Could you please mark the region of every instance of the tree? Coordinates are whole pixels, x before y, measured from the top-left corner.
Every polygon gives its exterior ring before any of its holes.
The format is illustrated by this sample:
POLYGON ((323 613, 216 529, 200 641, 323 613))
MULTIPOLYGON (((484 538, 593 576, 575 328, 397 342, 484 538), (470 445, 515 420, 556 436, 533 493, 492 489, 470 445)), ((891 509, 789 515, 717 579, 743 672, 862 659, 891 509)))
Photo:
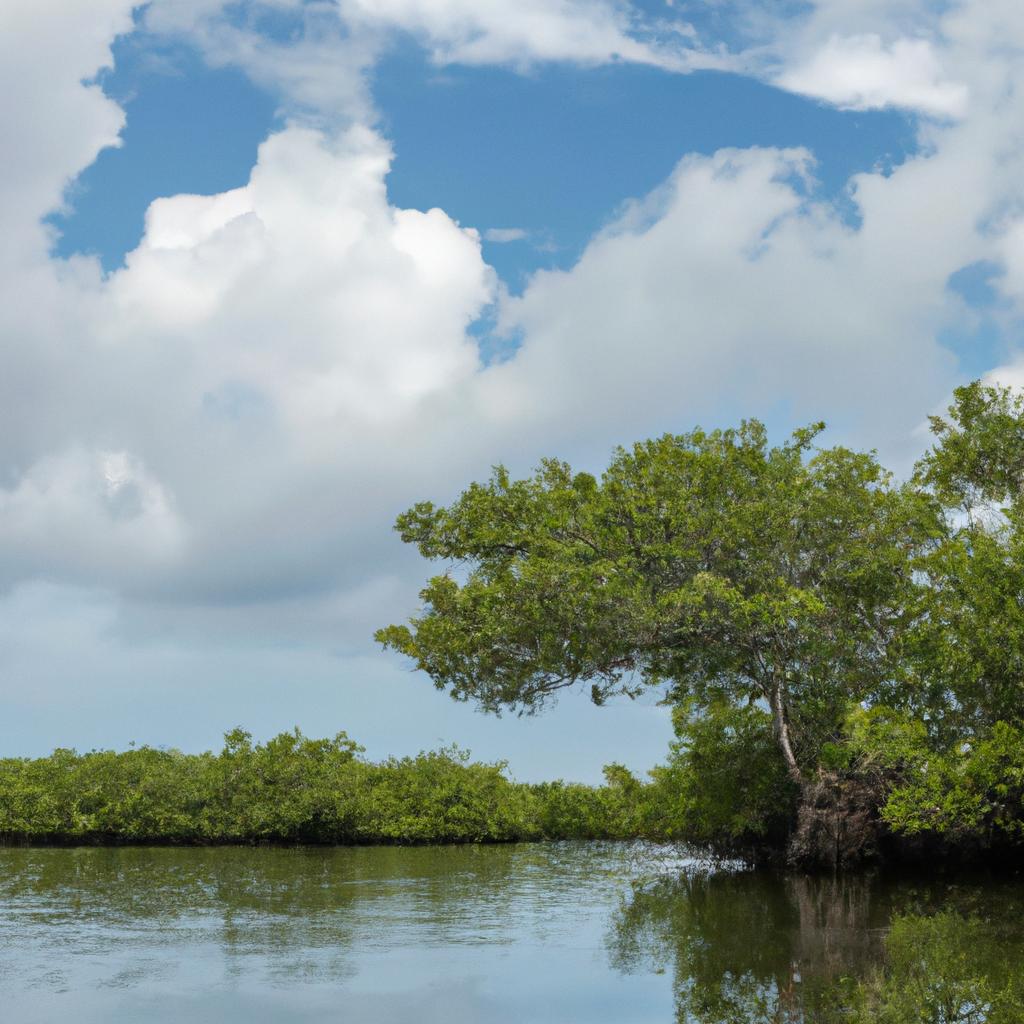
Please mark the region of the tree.
POLYGON ((460 565, 432 578, 421 594, 425 609, 409 623, 378 630, 379 642, 408 656, 451 696, 490 710, 536 711, 559 690, 586 683, 596 704, 616 693, 636 695, 646 686, 663 686, 668 699, 700 714, 712 707, 758 705, 769 715, 774 741, 789 778, 803 788, 813 777, 822 746, 839 736, 850 705, 871 699, 895 672, 891 653, 917 586, 911 560, 935 529, 934 501, 919 489, 896 485, 871 454, 814 446, 822 424, 798 431, 782 446, 770 447, 762 424, 752 420, 735 429, 669 435, 617 451, 600 481, 559 461, 546 460, 532 477, 516 481, 500 466, 485 484, 473 484, 448 508, 422 502, 398 518, 396 529, 426 557, 460 565))
POLYGON ((915 629, 911 650, 925 715, 936 740, 950 745, 985 735, 1000 721, 1024 726, 1024 397, 1006 388, 974 383, 956 390, 947 418, 931 417, 936 443, 917 466, 916 483, 932 492, 945 511, 940 538, 918 564, 929 584, 923 592, 927 603, 915 629))

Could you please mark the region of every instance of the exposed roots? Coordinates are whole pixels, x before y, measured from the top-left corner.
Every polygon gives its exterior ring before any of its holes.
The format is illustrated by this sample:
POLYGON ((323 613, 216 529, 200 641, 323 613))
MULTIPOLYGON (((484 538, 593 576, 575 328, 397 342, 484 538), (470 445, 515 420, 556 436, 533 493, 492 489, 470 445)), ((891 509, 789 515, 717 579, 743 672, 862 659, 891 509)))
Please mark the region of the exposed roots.
POLYGON ((885 826, 878 814, 884 799, 878 780, 870 777, 846 777, 830 772, 820 771, 816 779, 804 785, 797 814, 796 826, 790 838, 787 854, 787 862, 793 867, 841 870, 878 859, 885 826))

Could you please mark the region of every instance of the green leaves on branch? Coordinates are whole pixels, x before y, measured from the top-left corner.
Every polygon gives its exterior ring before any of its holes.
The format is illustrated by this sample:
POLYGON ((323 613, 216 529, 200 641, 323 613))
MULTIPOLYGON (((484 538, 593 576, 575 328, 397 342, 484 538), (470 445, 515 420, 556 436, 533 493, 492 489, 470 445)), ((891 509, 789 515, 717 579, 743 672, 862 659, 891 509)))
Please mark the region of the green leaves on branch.
POLYGON ((718 856, 754 861, 763 857, 765 850, 777 849, 784 843, 799 794, 787 773, 774 737, 771 716, 757 705, 736 705, 719 701, 702 711, 691 701, 676 706, 673 716, 677 739, 671 746, 667 763, 652 770, 652 783, 646 796, 646 831, 650 836, 679 842, 696 849, 714 851, 718 856))
POLYGON ((1016 502, 1024 489, 1024 396, 1006 387, 992 386, 977 381, 955 390, 955 402, 948 411, 948 417, 930 416, 929 423, 938 442, 917 466, 918 480, 934 491, 945 506, 971 513, 978 509, 1016 502))

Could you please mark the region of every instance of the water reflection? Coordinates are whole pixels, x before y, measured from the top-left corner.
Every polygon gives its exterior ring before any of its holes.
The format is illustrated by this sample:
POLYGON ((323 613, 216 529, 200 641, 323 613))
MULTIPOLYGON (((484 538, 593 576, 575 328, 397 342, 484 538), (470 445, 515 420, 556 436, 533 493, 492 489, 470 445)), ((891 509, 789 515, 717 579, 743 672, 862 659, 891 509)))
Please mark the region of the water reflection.
POLYGON ((73 1013, 77 1021, 292 1020, 542 1021, 665 1020, 672 1001, 665 985, 642 974, 626 978, 608 970, 603 931, 629 874, 626 850, 598 843, 539 846, 293 850, 279 849, 150 849, 0 850, 0 994, 20 1022, 73 1013))
POLYGON ((1024 960, 1024 888, 1014 883, 796 879, 760 874, 692 871, 637 885, 637 863, 628 849, 612 844, 567 843, 503 847, 320 849, 0 849, 0 993, 7 1018, 30 1024, 72 1015, 78 1021, 409 1021, 648 1022, 690 1024, 831 1024, 832 1020, 1001 1021, 991 1008, 1024 960), (939 996, 975 1016, 899 1017, 893 1007, 929 973, 950 976, 939 996), (900 964, 884 946, 894 919, 911 954, 900 964), (915 930, 914 921, 921 917, 942 926, 915 930))
POLYGON ((612 963, 622 971, 666 970, 673 979, 676 1019, 681 1024, 768 1024, 874 1020, 889 1002, 902 1001, 908 1015, 890 1019, 940 1024, 996 1020, 987 1013, 930 1015, 923 999, 907 992, 910 981, 899 977, 899 957, 918 965, 942 961, 946 966, 925 981, 932 990, 970 988, 974 979, 1024 973, 1024 888, 1018 883, 1003 881, 884 880, 878 877, 796 878, 759 873, 692 873, 640 886, 614 914, 608 942, 612 963), (944 937, 916 923, 933 921, 935 913, 943 913, 955 931, 972 931, 972 940, 951 957, 939 946, 944 937), (902 923, 899 949, 889 939, 893 921, 902 923))

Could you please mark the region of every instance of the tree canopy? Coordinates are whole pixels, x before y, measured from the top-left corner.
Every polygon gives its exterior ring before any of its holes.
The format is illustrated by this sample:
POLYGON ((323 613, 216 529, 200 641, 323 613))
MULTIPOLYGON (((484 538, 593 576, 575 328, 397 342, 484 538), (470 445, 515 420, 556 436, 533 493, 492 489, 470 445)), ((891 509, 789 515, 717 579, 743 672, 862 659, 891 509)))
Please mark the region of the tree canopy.
POLYGON ((966 741, 988 739, 996 723, 1024 726, 1024 401, 1007 389, 976 383, 957 391, 947 418, 931 419, 935 442, 907 481, 898 481, 869 453, 819 445, 823 423, 797 431, 784 444, 771 445, 763 424, 748 420, 735 429, 668 435, 617 450, 600 480, 550 459, 526 479, 513 479, 501 465, 445 508, 423 501, 398 518, 396 529, 427 558, 448 563, 422 590, 423 609, 408 623, 378 630, 378 641, 408 656, 450 695, 492 711, 534 712, 566 686, 587 685, 595 702, 656 686, 676 706, 682 758, 709 729, 688 723, 715 721, 723 744, 736 740, 736 709, 750 708, 742 728, 768 733, 784 772, 804 804, 819 799, 826 774, 837 793, 844 778, 870 779, 869 819, 922 759, 908 756, 894 737, 916 736, 917 747, 960 757, 966 741))
POLYGON ((721 700, 764 703, 772 713, 777 743, 794 778, 812 749, 840 724, 850 701, 866 698, 889 675, 888 650, 915 587, 910 558, 933 528, 929 504, 913 489, 895 485, 873 456, 841 448, 813 449, 820 425, 796 433, 784 446, 770 447, 762 424, 747 421, 738 429, 667 436, 618 451, 601 481, 548 460, 532 478, 514 482, 500 466, 486 484, 474 484, 448 509, 421 503, 397 521, 403 540, 416 543, 425 556, 467 564, 468 574, 461 584, 448 572, 434 577, 422 594, 427 609, 410 625, 382 629, 377 638, 408 655, 456 698, 474 700, 491 711, 505 707, 532 710, 559 689, 584 681, 598 703, 617 691, 634 694, 644 685, 668 684, 673 699, 695 698, 700 707, 721 700))

